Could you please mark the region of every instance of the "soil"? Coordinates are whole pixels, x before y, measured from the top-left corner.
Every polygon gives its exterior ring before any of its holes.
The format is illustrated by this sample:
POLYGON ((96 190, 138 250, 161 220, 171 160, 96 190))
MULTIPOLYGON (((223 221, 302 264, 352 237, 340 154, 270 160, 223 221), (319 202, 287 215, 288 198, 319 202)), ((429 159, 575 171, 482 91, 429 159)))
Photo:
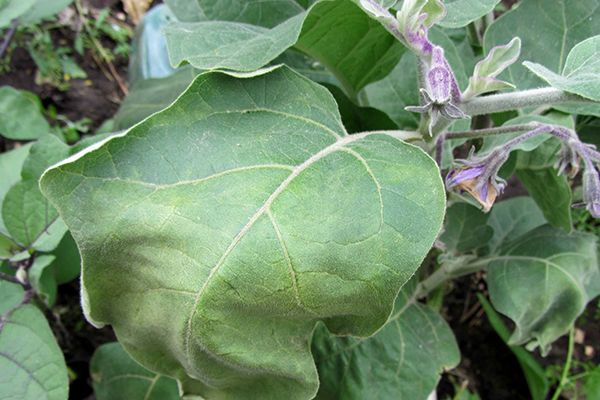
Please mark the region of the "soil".
MULTIPOLYGON (((442 313, 452 328, 461 351, 462 360, 457 368, 443 375, 440 385, 440 399, 452 398, 454 394, 453 382, 460 383, 467 379, 469 389, 479 394, 483 400, 530 400, 527 383, 516 359, 490 325, 475 294, 479 292, 486 293, 485 275, 476 274, 455 280, 444 299, 442 313)), ((0 86, 7 85, 31 91, 40 97, 45 107, 53 105, 59 113, 76 122, 85 117, 92 119, 92 128, 96 128, 116 113, 124 95, 119 85, 102 70, 88 51, 83 57, 75 53, 77 64, 84 69, 88 75, 91 85, 80 79, 71 80, 69 90, 61 91, 47 85, 37 85, 34 80, 36 66, 26 50, 18 48, 12 54, 9 73, 0 76, 0 86)), ((47 315, 64 353, 68 365, 76 377, 71 381, 70 400, 94 400, 89 371, 89 363, 95 349, 102 344, 117 340, 111 328, 96 329, 84 320, 79 301, 79 282, 75 281, 59 288, 56 305, 47 315)), ((586 312, 576 325, 586 334, 583 343, 575 345, 574 360, 600 364, 600 319, 594 317, 598 310, 598 299, 589 304, 586 312), (585 356, 585 346, 591 346, 594 352, 589 356, 585 356)), ((549 355, 543 359, 538 352, 533 353, 543 367, 564 364, 567 351, 567 339, 563 337, 555 343, 549 355)), ((120 0, 83 0, 84 5, 97 9, 109 7, 113 14, 124 15, 120 0)), ((502 198, 527 194, 517 178, 512 178, 502 198)), ((55 39, 73 48, 74 34, 70 29, 55 29, 55 39)), ((118 75, 127 83, 127 59, 117 58, 114 63, 118 75)), ((502 2, 509 8, 516 0, 506 0, 502 2)), ((505 323, 512 329, 511 320, 504 319, 505 323)), ((110 48, 111 42, 103 43, 110 48)))

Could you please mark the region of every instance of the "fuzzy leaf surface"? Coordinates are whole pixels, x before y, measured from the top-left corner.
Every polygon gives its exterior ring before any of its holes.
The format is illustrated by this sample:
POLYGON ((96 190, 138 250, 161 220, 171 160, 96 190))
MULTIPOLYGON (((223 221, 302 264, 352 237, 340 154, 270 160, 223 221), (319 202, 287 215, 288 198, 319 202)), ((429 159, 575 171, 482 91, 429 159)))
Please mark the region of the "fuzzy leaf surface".
POLYGON ((491 302, 497 310, 509 317, 515 322, 516 326, 508 344, 519 344, 529 342, 529 348, 540 346, 542 354, 547 354, 551 343, 568 331, 576 319, 583 311, 588 301, 600 294, 600 272, 597 259, 597 239, 594 235, 576 232, 567 235, 563 230, 544 225, 512 241, 502 245, 497 255, 491 257, 487 271, 491 302))
POLYGON ((144 368, 138 364, 129 356, 120 343, 115 342, 102 345, 95 352, 91 360, 90 371, 93 380, 94 392, 97 400, 180 400, 177 382, 170 378, 156 374, 144 368))
POLYGON ((572 49, 567 58, 562 74, 557 74, 542 65, 525 61, 524 65, 555 88, 574 93, 592 100, 600 101, 600 36, 596 36, 583 41, 578 44, 572 49))
POLYGON ((395 307, 391 317, 384 327, 373 337, 363 339, 332 336, 322 324, 317 329, 313 339, 312 348, 319 372, 321 387, 316 399, 321 400, 395 400, 400 399, 425 400, 436 387, 444 368, 451 368, 457 365, 460 360, 460 353, 452 331, 440 314, 431 308, 416 301, 414 294, 417 283, 416 279, 411 279, 402 289, 395 303, 395 307))
POLYGON ((248 399, 310 399, 317 393, 317 373, 310 351, 309 338, 317 321, 324 321, 330 331, 341 335, 370 336, 388 320, 398 289, 409 279, 434 241, 441 226, 445 205, 444 190, 434 161, 421 150, 385 134, 367 133, 348 136, 343 128, 335 101, 327 90, 283 66, 267 72, 242 79, 222 72, 203 73, 171 107, 127 131, 44 173, 40 187, 61 212, 81 250, 83 262, 83 304, 87 318, 96 325, 112 324, 121 342, 136 361, 158 373, 178 379, 185 393, 209 398, 248 399))
POLYGON ((474 21, 484 16, 493 10, 500 0, 443 0, 443 3, 446 8, 446 16, 440 21, 436 23, 442 27, 451 28, 457 28, 465 26, 474 21))
POLYGON ((484 213, 478 208, 466 203, 456 203, 447 209, 444 231, 439 239, 445 244, 447 252, 468 252, 484 246, 490 242, 494 235, 494 231, 492 227, 486 224, 491 214, 484 213))
POLYGON ((25 305, 14 309, 18 304, 23 296, 23 291, 19 285, 0 280, 0 392, 3 399, 43 400, 68 400, 68 381, 66 364, 62 353, 43 314, 34 305, 25 305))

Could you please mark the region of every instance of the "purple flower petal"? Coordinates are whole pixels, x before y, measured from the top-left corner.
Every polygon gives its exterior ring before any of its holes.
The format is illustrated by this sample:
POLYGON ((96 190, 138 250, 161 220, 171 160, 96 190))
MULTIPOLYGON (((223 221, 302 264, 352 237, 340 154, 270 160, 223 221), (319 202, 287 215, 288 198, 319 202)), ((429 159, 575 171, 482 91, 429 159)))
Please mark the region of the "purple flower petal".
POLYGON ((482 173, 485 168, 483 165, 482 167, 470 168, 462 170, 452 170, 448 175, 446 179, 446 183, 449 188, 451 188, 455 186, 459 183, 463 181, 473 179, 477 177, 482 173))

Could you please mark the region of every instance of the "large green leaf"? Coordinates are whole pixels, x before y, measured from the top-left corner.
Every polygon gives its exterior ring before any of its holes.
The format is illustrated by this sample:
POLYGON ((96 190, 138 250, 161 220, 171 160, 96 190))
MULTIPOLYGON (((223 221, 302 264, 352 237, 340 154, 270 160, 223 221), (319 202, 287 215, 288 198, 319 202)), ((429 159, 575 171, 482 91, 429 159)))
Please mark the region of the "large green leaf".
POLYGON ((19 285, 0 280, 0 398, 5 399, 35 400, 45 399, 50 400, 68 400, 68 383, 67 370, 62 352, 57 343, 43 314, 34 305, 25 305, 14 309, 22 297, 22 290, 19 285))
POLYGON ((406 50, 379 22, 371 18, 350 0, 323 1, 270 29, 242 23, 218 21, 194 23, 177 23, 169 25, 165 30, 171 63, 176 66, 187 62, 200 69, 213 69, 218 68, 242 71, 253 71, 267 64, 287 49, 295 45, 297 49, 323 64, 337 77, 351 98, 355 101, 358 91, 369 83, 379 80, 390 73, 406 50))
MULTIPOLYGON (((508 347, 515 356, 519 362, 527 381, 530 391, 533 400, 545 400, 547 394, 549 390, 549 384, 548 379, 545 375, 544 370, 531 354, 520 346, 508 345, 508 347)), ((510 338, 510 333, 500 317, 482 294, 478 293, 477 295, 485 311, 489 321, 492 326, 504 342, 508 342, 510 338)))
POLYGON ((102 345, 95 352, 90 365, 90 372, 93 380, 94 392, 97 400, 180 400, 177 383, 173 379, 156 374, 144 368, 131 359, 120 343, 116 342, 102 345))
POLYGON ((414 294, 418 281, 413 277, 403 288, 398 296, 392 316, 383 328, 373 337, 362 339, 347 337, 336 337, 329 334, 324 326, 320 325, 315 332, 312 344, 313 354, 318 368, 321 386, 316 399, 323 400, 395 400, 399 399, 426 400, 435 389, 440 378, 439 374, 446 368, 455 367, 460 360, 460 353, 451 329, 438 312, 416 301, 414 294))
POLYGON ((444 191, 435 162, 421 150, 383 133, 366 133, 347 136, 333 99, 327 90, 283 66, 267 72, 240 79, 222 72, 203 73, 173 105, 131 129, 47 171, 40 181, 43 192, 57 206, 81 249, 83 264, 83 303, 87 318, 97 326, 110 323, 132 358, 154 371, 180 380, 184 391, 208 398, 310 399, 316 393, 318 381, 308 342, 316 321, 324 321, 331 332, 342 335, 370 336, 386 322, 399 288, 412 275, 440 231, 445 205, 444 191))
POLYGON ((576 232, 569 235, 562 230, 545 225, 501 246, 497 255, 491 257, 487 268, 489 289, 492 303, 497 310, 511 318, 517 325, 508 344, 517 344, 529 342, 529 349, 539 345, 543 354, 547 353, 552 342, 568 331, 576 319, 583 311, 588 301, 600 294, 600 273, 597 257, 597 236, 576 232))
POLYGON ((523 64, 541 78, 548 82, 553 87, 585 97, 596 101, 600 101, 600 36, 596 36, 583 41, 578 44, 572 49, 567 58, 562 74, 557 74, 542 65, 535 63, 526 62, 523 64))
POLYGON ((175 101, 201 71, 195 69, 191 67, 184 67, 177 71, 173 75, 163 78, 158 78, 142 80, 136 85, 131 88, 129 94, 122 103, 115 117, 115 122, 114 129, 119 130, 124 130, 136 124, 151 115, 166 108, 175 101))
POLYGON ((447 13, 443 19, 437 23, 438 25, 449 28, 456 28, 465 26, 491 12, 500 1, 501 0, 443 0, 447 13))
POLYGON ((25 93, 8 86, 0 87, 0 135, 12 140, 30 140, 37 139, 50 132, 50 127, 41 112, 38 103, 25 93))
POLYGON ((20 22, 25 23, 38 23, 44 20, 51 19, 57 14, 63 10, 71 4, 74 0, 54 0, 50 1, 46 0, 37 0, 33 6, 20 18, 20 22))
POLYGON ((484 213, 478 208, 465 203, 455 203, 447 210, 443 233, 439 238, 445 245, 447 253, 460 252, 468 252, 484 246, 489 243, 494 235, 494 231, 492 227, 486 224, 491 214, 484 213))
POLYGON ((547 223, 543 214, 531 197, 515 197, 498 203, 493 206, 490 213, 488 224, 493 228, 494 234, 490 244, 491 253, 495 254, 503 243, 510 242, 532 230, 547 223))
POLYGON ((196 0, 164 0, 164 3, 168 5, 168 6, 179 21, 184 22, 196 22, 205 21, 206 17, 203 12, 196 0))
MULTIPOLYGON (((521 57, 497 78, 515 84, 519 90, 539 87, 544 85, 543 81, 521 64, 525 61, 529 61, 543 65, 552 71, 562 74, 566 63, 567 56, 572 48, 578 43, 590 37, 600 35, 600 26, 597 22, 600 18, 600 0, 523 0, 517 7, 506 13, 489 26, 484 37, 484 46, 486 54, 495 46, 506 44, 516 36, 522 39, 521 57)), ((589 105, 572 104, 558 107, 568 112, 600 114, 600 106, 595 104, 589 105)))

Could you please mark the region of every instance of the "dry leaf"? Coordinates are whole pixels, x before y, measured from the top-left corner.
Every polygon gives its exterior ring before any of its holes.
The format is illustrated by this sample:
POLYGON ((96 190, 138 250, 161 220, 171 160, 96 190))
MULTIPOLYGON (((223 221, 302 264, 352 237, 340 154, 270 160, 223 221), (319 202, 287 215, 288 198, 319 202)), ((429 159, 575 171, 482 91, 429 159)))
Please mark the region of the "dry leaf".
POLYGON ((152 1, 153 0, 122 0, 124 7, 125 12, 129 15, 135 24, 138 24, 141 19, 145 13, 148 9, 152 1))

